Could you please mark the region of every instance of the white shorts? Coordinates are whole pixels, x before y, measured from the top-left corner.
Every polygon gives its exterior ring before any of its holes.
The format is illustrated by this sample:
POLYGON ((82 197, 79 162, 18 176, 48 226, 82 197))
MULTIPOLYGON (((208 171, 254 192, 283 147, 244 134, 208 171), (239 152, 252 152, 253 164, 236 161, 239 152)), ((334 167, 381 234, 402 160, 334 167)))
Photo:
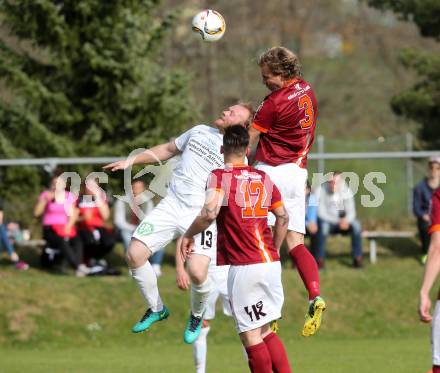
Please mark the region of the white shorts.
POLYGON ((229 266, 210 266, 208 273, 210 279, 212 284, 212 289, 207 301, 206 308, 204 315, 204 319, 209 320, 213 320, 215 317, 217 299, 220 297, 222 303, 223 313, 227 316, 232 316, 229 300, 227 285, 229 266))
POLYGON ((432 323, 432 353, 433 365, 439 365, 440 367, 440 301, 437 301, 435 306, 433 318, 432 323))
MULTIPOLYGON (((150 249, 153 254, 166 246, 172 240, 184 234, 189 227, 200 212, 201 208, 188 207, 171 194, 168 194, 142 221, 135 230, 132 237, 144 243, 150 249)), ((207 230, 194 237, 195 241, 194 253, 204 255, 215 259, 216 251, 216 240, 217 232, 215 222, 207 230)))
MULTIPOLYGON (((276 166, 271 166, 262 162, 257 162, 254 167, 263 171, 268 175, 279 190, 283 199, 284 205, 289 216, 289 222, 288 229, 300 233, 305 234, 305 190, 308 174, 307 170, 298 166, 294 163, 289 163, 276 166)), ((274 225, 275 221, 275 216, 269 212, 268 225, 274 225)))
POLYGON ((230 266, 228 278, 228 290, 233 316, 236 322, 236 327, 239 333, 255 329, 281 317, 281 311, 284 300, 283 289, 281 279, 281 265, 279 261, 274 262, 235 266, 230 266))

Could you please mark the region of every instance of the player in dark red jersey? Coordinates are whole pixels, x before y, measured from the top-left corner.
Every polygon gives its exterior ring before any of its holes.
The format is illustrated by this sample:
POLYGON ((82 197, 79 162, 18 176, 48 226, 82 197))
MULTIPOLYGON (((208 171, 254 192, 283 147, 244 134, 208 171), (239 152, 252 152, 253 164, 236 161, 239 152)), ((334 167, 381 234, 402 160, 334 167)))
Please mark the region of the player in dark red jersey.
POLYGON ((207 196, 201 214, 196 218, 183 237, 182 250, 182 257, 189 255, 194 246, 194 236, 203 231, 216 219, 218 232, 217 247, 217 265, 230 265, 228 276, 228 293, 237 329, 248 356, 250 371, 256 373, 269 373, 273 371, 281 373, 291 372, 286 352, 280 338, 270 330, 270 322, 281 317, 281 310, 284 299, 281 277, 281 268, 278 252, 287 232, 289 217, 284 207, 279 190, 264 172, 253 168, 244 164, 249 144, 249 135, 243 126, 231 126, 224 131, 223 146, 225 168, 212 171, 207 184, 207 196), (270 210, 276 217, 273 236, 267 222, 267 215, 270 210))
POLYGON ((277 186, 281 193, 290 219, 286 241, 291 259, 296 266, 309 293, 309 306, 303 330, 303 336, 313 335, 318 329, 320 325, 322 312, 325 308, 325 302, 320 296, 318 267, 313 257, 304 245, 305 223, 305 187, 307 179, 307 155, 313 144, 317 113, 317 103, 313 90, 309 84, 301 78, 301 67, 297 56, 289 50, 283 47, 274 47, 262 54, 259 59, 263 82, 271 92, 263 101, 256 113, 253 124, 249 130, 252 145, 258 141, 255 157, 255 167, 266 172, 277 186))
POLYGON ((440 292, 438 294, 433 317, 430 313, 431 303, 429 295, 431 289, 440 271, 440 189, 438 189, 433 196, 432 200, 431 221, 431 226, 429 230, 431 237, 427 260, 425 266, 425 271, 422 285, 420 291, 420 298, 419 313, 421 321, 428 323, 432 321, 432 352, 433 364, 432 373, 440 373, 440 292))

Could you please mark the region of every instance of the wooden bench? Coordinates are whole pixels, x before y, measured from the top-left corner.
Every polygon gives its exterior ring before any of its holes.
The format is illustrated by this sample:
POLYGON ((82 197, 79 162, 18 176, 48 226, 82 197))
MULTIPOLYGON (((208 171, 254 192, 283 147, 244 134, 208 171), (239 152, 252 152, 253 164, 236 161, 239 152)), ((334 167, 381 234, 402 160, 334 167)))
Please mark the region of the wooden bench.
POLYGON ((417 234, 416 232, 408 231, 362 231, 362 237, 368 239, 369 243, 369 254, 370 262, 374 264, 377 260, 377 244, 376 240, 379 238, 414 238, 417 234))

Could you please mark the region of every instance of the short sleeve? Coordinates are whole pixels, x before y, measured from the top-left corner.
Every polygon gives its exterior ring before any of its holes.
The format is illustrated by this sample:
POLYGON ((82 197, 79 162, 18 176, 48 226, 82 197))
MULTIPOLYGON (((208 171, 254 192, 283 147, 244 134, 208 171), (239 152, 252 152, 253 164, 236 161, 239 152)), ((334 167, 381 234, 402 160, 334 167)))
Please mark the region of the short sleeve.
POLYGON ((276 115, 276 107, 273 101, 269 95, 265 99, 257 110, 253 122, 252 126, 260 132, 267 133, 275 121, 276 115))
POLYGON ((272 183, 272 184, 271 204, 269 210, 272 210, 278 207, 283 205, 282 197, 280 192, 276 185, 272 183))
POLYGON ((222 190, 222 174, 214 170, 209 174, 206 186, 206 190, 209 191, 214 191, 214 190, 218 191, 222 190))
POLYGON ((47 191, 44 191, 39 195, 38 200, 39 201, 41 201, 45 199, 48 193, 47 191))
POLYGON ((174 140, 176 146, 178 150, 182 152, 186 146, 193 131, 195 127, 185 132, 178 137, 174 140))
POLYGON ((432 199, 431 218, 431 225, 429 229, 429 234, 431 234, 437 231, 440 231, 440 192, 439 190, 433 195, 432 199))

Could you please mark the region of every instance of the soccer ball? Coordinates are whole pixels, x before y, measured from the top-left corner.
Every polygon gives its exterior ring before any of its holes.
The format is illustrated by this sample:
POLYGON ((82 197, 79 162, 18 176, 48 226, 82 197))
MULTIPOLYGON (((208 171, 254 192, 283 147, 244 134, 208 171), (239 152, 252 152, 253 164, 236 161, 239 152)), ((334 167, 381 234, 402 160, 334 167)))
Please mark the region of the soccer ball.
POLYGON ((224 34, 226 26, 224 19, 221 14, 216 11, 208 9, 200 12, 193 17, 192 24, 192 31, 199 33, 204 41, 212 42, 221 39, 224 34))

